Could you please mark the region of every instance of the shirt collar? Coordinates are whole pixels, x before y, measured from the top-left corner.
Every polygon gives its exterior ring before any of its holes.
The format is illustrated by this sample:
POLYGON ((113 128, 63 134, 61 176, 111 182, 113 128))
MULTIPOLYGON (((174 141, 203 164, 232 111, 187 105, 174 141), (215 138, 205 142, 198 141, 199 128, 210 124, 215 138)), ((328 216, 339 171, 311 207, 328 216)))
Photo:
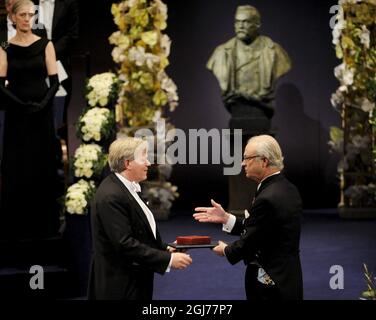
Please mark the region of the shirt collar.
POLYGON ((134 190, 136 193, 141 192, 141 187, 139 183, 133 181, 132 184, 132 188, 133 186, 134 190))
POLYGON ((263 179, 261 181, 258 185, 257 187, 257 191, 258 191, 263 181, 264 181, 268 178, 274 175, 280 174, 281 172, 282 171, 278 171, 274 173, 272 174, 271 174, 263 179))
POLYGON ((40 0, 40 3, 49 2, 53 4, 54 2, 55 4, 55 0, 40 0))
POLYGON ((7 23, 8 25, 12 25, 13 27, 13 23, 8 14, 7 19, 7 23))
POLYGON ((115 173, 115 174, 123 183, 127 188, 130 191, 135 193, 140 192, 141 192, 141 188, 140 184, 134 181, 130 181, 120 174, 119 173, 115 173))

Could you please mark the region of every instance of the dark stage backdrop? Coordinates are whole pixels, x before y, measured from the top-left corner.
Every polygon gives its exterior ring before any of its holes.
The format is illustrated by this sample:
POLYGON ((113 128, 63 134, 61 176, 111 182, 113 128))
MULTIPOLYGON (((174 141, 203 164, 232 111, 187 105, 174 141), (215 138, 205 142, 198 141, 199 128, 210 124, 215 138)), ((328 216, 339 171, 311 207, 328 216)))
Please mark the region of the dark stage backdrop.
MULTIPOLYGON (((337 82, 333 74, 333 68, 339 64, 331 43, 330 15, 329 10, 337 1, 317 0, 295 1, 260 0, 252 1, 218 0, 167 0, 169 15, 167 33, 172 40, 172 47, 169 66, 167 71, 179 88, 180 104, 174 113, 169 114, 171 122, 178 128, 185 130, 197 128, 227 128, 229 115, 222 104, 218 85, 215 77, 204 67, 214 48, 234 35, 233 28, 234 13, 237 5, 246 3, 256 6, 262 15, 262 33, 269 36, 284 47, 293 59, 293 70, 279 82, 276 98, 276 113, 273 119, 273 127, 284 152, 285 158, 285 173, 291 181, 298 186, 303 197, 305 208, 335 207, 339 200, 338 183, 336 169, 338 157, 329 153, 327 144, 330 126, 339 124, 340 118, 330 105, 330 96, 337 86, 337 82)), ((107 38, 116 29, 110 12, 111 0, 97 0, 89 2, 80 0, 81 25, 80 40, 75 48, 74 71, 74 92, 70 110, 70 145, 72 152, 77 145, 73 126, 84 104, 83 91, 86 70, 93 74, 107 71, 114 67, 107 38), (90 53, 90 68, 85 68, 83 53, 90 53)), ((227 179, 222 173, 222 165, 175 165, 171 181, 179 187, 180 197, 173 207, 177 210, 185 209, 189 210, 197 205, 208 205, 211 197, 226 206, 228 199, 227 179)))

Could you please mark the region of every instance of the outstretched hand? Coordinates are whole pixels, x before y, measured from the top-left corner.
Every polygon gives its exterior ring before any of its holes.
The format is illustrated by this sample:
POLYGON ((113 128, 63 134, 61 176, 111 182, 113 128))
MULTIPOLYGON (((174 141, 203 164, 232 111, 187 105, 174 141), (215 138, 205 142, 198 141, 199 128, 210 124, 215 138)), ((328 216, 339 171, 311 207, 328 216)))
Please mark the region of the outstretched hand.
POLYGON ((211 203, 213 207, 199 207, 195 208, 195 214, 193 214, 194 219, 200 222, 220 223, 224 224, 228 222, 229 214, 224 210, 220 204, 211 199, 211 203))

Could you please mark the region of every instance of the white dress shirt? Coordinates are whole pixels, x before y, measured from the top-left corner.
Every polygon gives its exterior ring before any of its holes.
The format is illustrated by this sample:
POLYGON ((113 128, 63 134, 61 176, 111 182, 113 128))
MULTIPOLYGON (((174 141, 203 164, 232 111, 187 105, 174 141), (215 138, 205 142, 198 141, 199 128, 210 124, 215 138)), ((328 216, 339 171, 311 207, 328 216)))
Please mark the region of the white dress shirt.
MULTIPOLYGON (((118 173, 114 173, 125 186, 140 206, 142 209, 148 221, 153 233, 153 234, 156 239, 156 223, 154 217, 152 213, 145 203, 142 200, 139 196, 137 192, 141 192, 141 188, 139 184, 140 183, 130 181, 118 173)), ((171 253, 171 256, 169 264, 166 270, 166 272, 170 272, 172 261, 172 259, 173 255, 171 253)))
POLYGON ((7 20, 7 36, 8 41, 16 35, 16 30, 13 26, 13 23, 9 17, 8 15, 7 20))
POLYGON ((142 200, 137 193, 141 191, 141 189, 140 185, 136 182, 132 182, 127 179, 121 175, 117 173, 115 173, 118 178, 120 179, 130 192, 131 194, 140 206, 146 217, 148 221, 154 236, 156 239, 156 223, 153 215, 149 208, 146 205, 142 200))
POLYGON ((50 41, 52 38, 52 30, 53 16, 54 12, 55 0, 41 0, 39 1, 38 20, 40 24, 41 22, 45 26, 47 34, 47 37, 50 41))

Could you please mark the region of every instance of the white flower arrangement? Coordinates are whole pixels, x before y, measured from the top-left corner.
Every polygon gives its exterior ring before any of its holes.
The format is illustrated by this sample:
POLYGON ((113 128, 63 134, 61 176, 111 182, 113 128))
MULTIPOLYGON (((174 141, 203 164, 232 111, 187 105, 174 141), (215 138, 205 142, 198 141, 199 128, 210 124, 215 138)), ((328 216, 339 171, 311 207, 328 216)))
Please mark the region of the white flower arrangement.
POLYGON ((341 207, 371 207, 376 205, 376 190, 372 186, 376 184, 375 175, 376 149, 374 139, 376 128, 375 100, 376 96, 376 71, 374 31, 376 11, 376 0, 339 0, 339 10, 333 32, 333 43, 335 47, 337 57, 343 61, 334 71, 336 77, 341 84, 331 98, 332 106, 342 115, 341 128, 331 127, 329 146, 344 156, 338 167, 341 181, 341 207), (368 196, 368 201, 364 198, 368 196))
POLYGON ((338 80, 340 81, 341 85, 346 87, 346 89, 341 90, 341 86, 340 89, 340 91, 347 91, 347 87, 352 85, 354 81, 354 70, 350 68, 344 63, 343 63, 334 68, 334 73, 335 75, 338 80))
POLYGON ((371 183, 367 185, 353 185, 349 187, 344 191, 345 195, 346 196, 350 198, 354 205, 361 206, 367 206, 373 203, 373 201, 372 197, 376 190, 375 185, 371 183))
POLYGON ((87 212, 88 203, 93 195, 95 191, 95 185, 93 181, 86 181, 82 179, 76 183, 70 186, 67 191, 65 198, 65 208, 68 213, 73 214, 79 214, 81 215, 87 212))
POLYGON ((369 49, 370 47, 370 32, 365 25, 362 25, 362 31, 363 32, 359 33, 360 42, 364 45, 366 49, 369 49))
POLYGON ((333 93, 330 100, 333 107, 338 111, 340 111, 345 100, 345 97, 342 90, 337 89, 335 93, 333 93))
POLYGON ((76 149, 74 159, 74 171, 76 177, 82 177, 91 178, 95 175, 100 174, 106 163, 107 159, 107 155, 104 154, 101 147, 96 144, 82 144, 76 149))
POLYGON ((110 110, 106 108, 95 107, 88 110, 85 114, 80 117, 78 124, 78 133, 84 141, 88 141, 92 140, 99 141, 103 138, 107 138, 112 128, 111 128, 114 124, 114 120, 110 110))
POLYGON ((172 185, 170 182, 164 182, 157 185, 151 187, 147 189, 146 194, 146 198, 148 199, 148 203, 151 208, 156 208, 164 210, 169 210, 172 205, 172 201, 174 201, 179 195, 177 191, 177 186, 172 185))
POLYGON ((341 36, 342 36, 342 32, 345 28, 346 26, 346 22, 344 19, 343 11, 341 7, 336 17, 337 19, 337 21, 334 26, 332 33, 333 38, 332 42, 335 46, 339 45, 341 36))
POLYGON ((376 104, 375 103, 368 100, 367 98, 363 97, 360 101, 360 108, 365 112, 367 112, 372 113, 375 108, 376 104))
MULTIPOLYGON (((109 41, 113 46, 112 55, 114 62, 118 64, 117 75, 110 72, 96 75, 89 79, 87 86, 87 99, 90 110, 85 112, 81 117, 77 125, 77 133, 82 142, 96 142, 103 145, 106 129, 114 118, 111 108, 116 100, 115 117, 121 127, 118 137, 122 134, 128 135, 136 127, 150 127, 155 121, 161 127, 163 110, 168 106, 172 112, 177 106, 179 99, 176 85, 166 74, 165 69, 169 63, 168 57, 171 49, 171 41, 169 37, 161 32, 167 27, 167 6, 160 0, 121 0, 111 6, 115 24, 120 28, 109 37, 109 41), (107 107, 111 112, 103 111, 101 107, 107 107)), ((107 159, 98 145, 83 144, 76 151, 74 159, 74 170, 76 178, 93 179, 97 183, 98 174, 102 171, 107 159)), ((152 205, 165 211, 171 207, 173 201, 178 195, 176 187, 165 181, 171 174, 172 169, 171 165, 165 165, 160 168, 159 181, 150 181, 144 182, 151 187, 150 193, 145 187, 144 195, 149 198, 152 205)))
POLYGON ((151 53, 147 53, 145 52, 145 48, 143 47, 135 46, 137 47, 133 47, 129 50, 128 57, 129 61, 134 62, 138 67, 145 66, 150 70, 152 71, 154 67, 159 65, 161 60, 162 59, 158 56, 151 53))
POLYGON ((98 74, 90 78, 87 85, 88 91, 87 97, 89 106, 93 107, 98 105, 102 107, 106 106, 109 102, 111 93, 113 86, 116 81, 116 75, 110 72, 98 74))
POLYGON ((178 104, 179 98, 177 92, 177 87, 175 83, 167 75, 164 71, 161 71, 158 75, 159 80, 161 83, 161 87, 166 93, 170 112, 174 111, 178 104))

